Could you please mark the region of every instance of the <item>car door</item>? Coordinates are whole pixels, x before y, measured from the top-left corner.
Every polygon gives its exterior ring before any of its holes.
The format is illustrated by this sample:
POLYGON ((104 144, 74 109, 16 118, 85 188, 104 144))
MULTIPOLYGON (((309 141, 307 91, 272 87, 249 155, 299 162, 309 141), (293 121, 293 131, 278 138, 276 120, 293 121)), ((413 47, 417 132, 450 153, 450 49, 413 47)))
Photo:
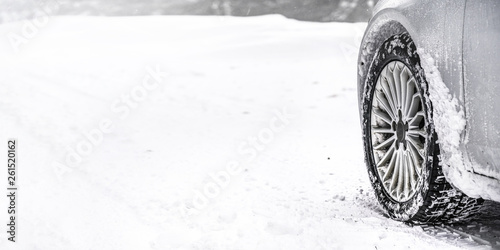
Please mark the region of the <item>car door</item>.
POLYGON ((483 175, 500 179, 500 0, 467 0, 465 9, 463 51, 464 85, 466 115, 467 119, 466 144, 469 160, 473 162, 474 172, 483 175))

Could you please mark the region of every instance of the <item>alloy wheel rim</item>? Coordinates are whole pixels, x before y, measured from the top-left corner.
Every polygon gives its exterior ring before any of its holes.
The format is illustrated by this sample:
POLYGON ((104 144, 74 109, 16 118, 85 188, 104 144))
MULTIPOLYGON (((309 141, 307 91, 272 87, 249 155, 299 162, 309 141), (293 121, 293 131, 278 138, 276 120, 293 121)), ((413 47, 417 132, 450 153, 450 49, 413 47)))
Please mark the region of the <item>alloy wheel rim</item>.
POLYGON ((386 192, 397 202, 406 202, 415 195, 427 153, 426 146, 427 135, 426 131, 427 123, 423 107, 422 98, 415 79, 410 69, 402 61, 391 61, 382 70, 377 80, 372 103, 371 116, 371 137, 373 156, 379 178, 386 192))

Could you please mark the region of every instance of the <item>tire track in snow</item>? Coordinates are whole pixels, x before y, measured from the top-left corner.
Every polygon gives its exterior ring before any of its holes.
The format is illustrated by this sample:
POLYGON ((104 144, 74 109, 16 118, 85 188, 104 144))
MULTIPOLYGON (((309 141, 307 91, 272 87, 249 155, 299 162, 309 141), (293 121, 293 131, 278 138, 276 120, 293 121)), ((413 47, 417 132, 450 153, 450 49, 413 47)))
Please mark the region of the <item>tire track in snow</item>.
POLYGON ((470 242, 479 244, 481 246, 490 247, 493 249, 500 249, 500 203, 486 202, 486 203, 481 215, 476 219, 467 223, 454 224, 450 225, 425 225, 420 227, 427 233, 438 238, 449 240, 465 240, 470 242))

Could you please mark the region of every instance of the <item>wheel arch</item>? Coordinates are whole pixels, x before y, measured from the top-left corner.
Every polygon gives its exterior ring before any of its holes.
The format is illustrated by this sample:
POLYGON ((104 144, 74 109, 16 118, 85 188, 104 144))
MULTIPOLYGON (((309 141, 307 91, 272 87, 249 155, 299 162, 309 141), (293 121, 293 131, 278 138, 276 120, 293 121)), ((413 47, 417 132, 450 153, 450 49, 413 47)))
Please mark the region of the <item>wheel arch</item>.
MULTIPOLYGON (((450 91, 451 95, 457 97, 459 104, 463 106, 464 102, 462 56, 462 47, 463 29, 449 29, 449 23, 455 23, 460 27, 463 22, 465 0, 441 1, 424 0, 418 2, 402 0, 403 1, 385 0, 377 4, 374 15, 370 21, 361 42, 358 59, 358 94, 363 92, 367 73, 376 51, 384 41, 390 37, 404 32, 408 33, 418 49, 423 49, 425 53, 432 56, 439 70, 443 81, 450 91)), ((358 98, 358 103, 362 103, 362 94, 358 98)))
MULTIPOLYGON (((362 39, 358 56, 357 72, 358 88, 358 102, 361 106, 363 99, 362 93, 366 83, 366 76, 374 56, 377 50, 386 40, 395 35, 407 32, 412 38, 417 47, 419 47, 418 37, 416 30, 402 13, 395 9, 385 9, 378 12, 370 21, 362 39)), ((360 112, 362 110, 360 106, 360 112)))

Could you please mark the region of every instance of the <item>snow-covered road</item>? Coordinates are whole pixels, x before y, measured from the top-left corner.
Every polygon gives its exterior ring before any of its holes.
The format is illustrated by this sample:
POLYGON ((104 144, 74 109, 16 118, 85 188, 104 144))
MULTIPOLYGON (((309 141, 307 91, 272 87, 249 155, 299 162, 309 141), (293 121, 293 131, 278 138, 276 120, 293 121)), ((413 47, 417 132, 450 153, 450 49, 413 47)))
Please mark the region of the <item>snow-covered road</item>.
MULTIPOLYGON (((442 237, 387 219, 381 211, 372 193, 364 167, 356 95, 356 64, 357 48, 366 24, 317 23, 297 22, 277 15, 251 18, 172 16, 168 17, 52 17, 29 34, 24 22, 0 25, 0 113, 3 142, 12 137, 19 139, 19 187, 17 244, 10 243, 5 232, 0 238, 0 249, 385 249, 438 249, 485 248, 477 243, 449 235, 442 237)), ((7 221, 7 200, 5 196, 0 201, 0 221, 7 221)), ((0 187, 6 186, 6 171, 0 171, 0 187)), ((0 162, 6 162, 6 153, 1 153, 0 162)))

